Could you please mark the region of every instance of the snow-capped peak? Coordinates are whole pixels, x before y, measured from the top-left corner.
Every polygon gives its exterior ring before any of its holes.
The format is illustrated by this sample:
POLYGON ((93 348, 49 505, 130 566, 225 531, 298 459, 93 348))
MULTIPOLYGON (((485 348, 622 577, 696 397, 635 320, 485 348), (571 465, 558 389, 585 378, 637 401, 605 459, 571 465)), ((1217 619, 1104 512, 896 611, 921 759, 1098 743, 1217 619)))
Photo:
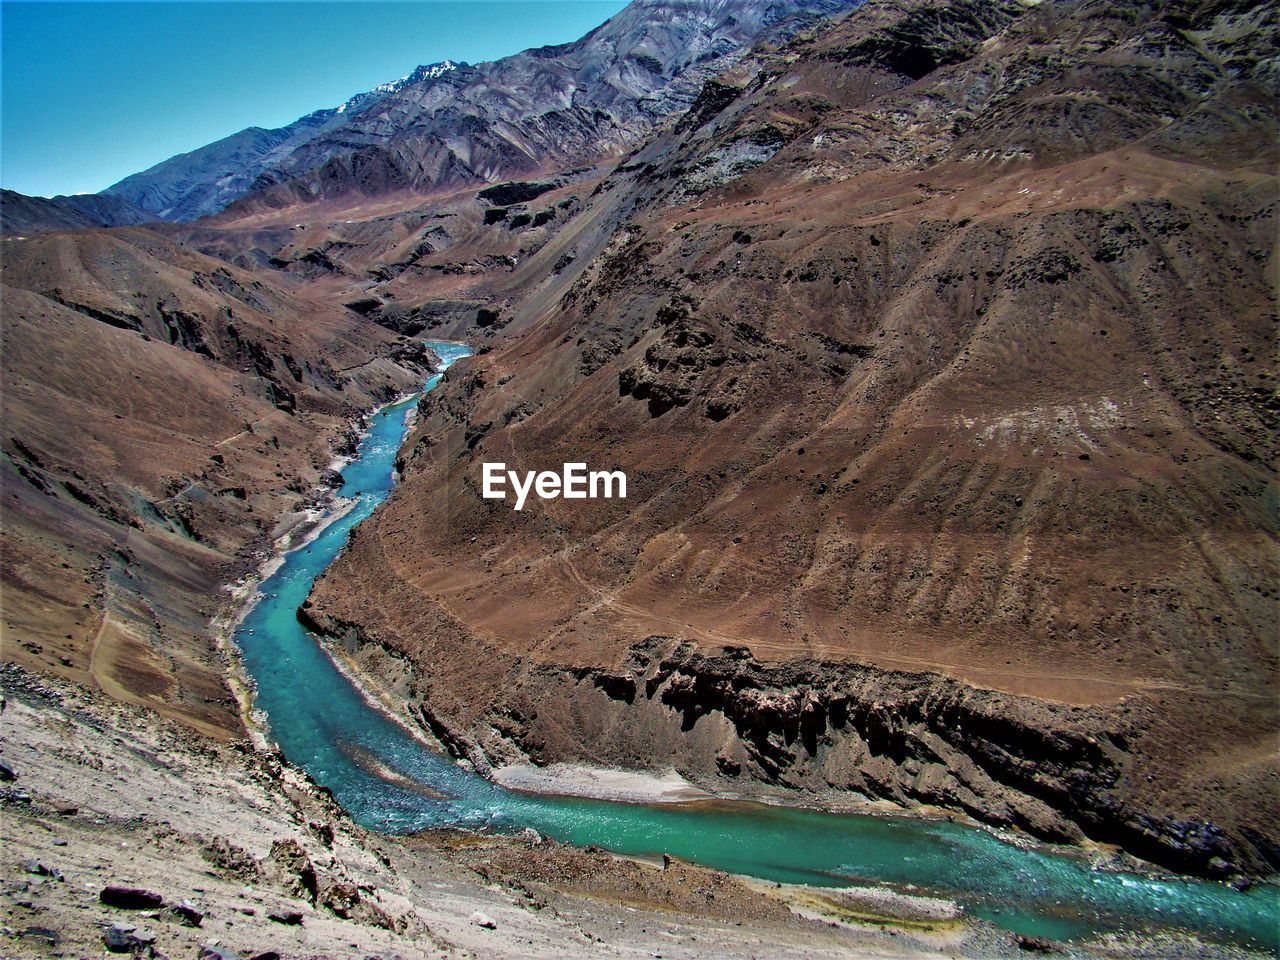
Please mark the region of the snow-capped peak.
POLYGON ((338 114, 344 114, 350 109, 366 106, 374 99, 380 99, 384 96, 392 94, 412 84, 431 79, 436 79, 464 65, 447 59, 437 63, 419 66, 412 72, 397 80, 382 84, 369 91, 355 95, 335 109, 338 114))

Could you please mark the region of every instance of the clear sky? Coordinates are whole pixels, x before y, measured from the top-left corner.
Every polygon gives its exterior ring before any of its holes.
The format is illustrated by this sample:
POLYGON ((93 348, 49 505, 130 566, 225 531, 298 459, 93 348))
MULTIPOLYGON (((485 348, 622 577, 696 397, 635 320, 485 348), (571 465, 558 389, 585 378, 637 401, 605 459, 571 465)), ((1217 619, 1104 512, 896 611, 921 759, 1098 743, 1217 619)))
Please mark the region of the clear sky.
POLYGON ((624 0, 287 0, 267 3, 245 0, 210 3, 108 0, 93 2, 3 2, 0 12, 0 186, 38 196, 98 191, 127 175, 250 126, 278 127, 318 108, 336 106, 354 94, 408 74, 416 65, 448 59, 477 63, 538 46, 575 40, 625 6, 624 0))

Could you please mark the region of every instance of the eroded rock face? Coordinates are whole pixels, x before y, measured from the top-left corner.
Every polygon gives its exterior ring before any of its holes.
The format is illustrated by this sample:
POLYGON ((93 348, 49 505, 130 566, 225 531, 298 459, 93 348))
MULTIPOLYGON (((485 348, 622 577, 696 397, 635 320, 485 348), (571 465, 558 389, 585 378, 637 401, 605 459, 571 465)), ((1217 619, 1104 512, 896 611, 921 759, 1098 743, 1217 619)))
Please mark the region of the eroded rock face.
MULTIPOLYGON (((498 764, 577 762, 671 768, 710 787, 751 794, 752 782, 820 794, 835 790, 870 799, 958 810, 984 823, 1021 830, 1047 842, 1110 842, 1152 863, 1214 878, 1273 872, 1280 863, 1280 849, 1259 830, 1170 815, 1153 815, 1127 798, 1144 762, 1133 754, 1130 743, 1161 718, 1143 705, 1117 713, 1095 707, 1074 707, 982 690, 930 673, 903 673, 830 662, 758 663, 743 647, 712 657, 672 637, 651 637, 631 648, 622 671, 548 666, 517 658, 508 664, 508 687, 467 727, 444 717, 430 696, 412 695, 407 712, 450 753, 486 777, 498 764)), ((367 642, 356 656, 386 678, 401 673, 383 647, 367 642)), ((444 702, 455 693, 433 684, 444 702)))
POLYGON ((623 161, 513 276, 555 279, 528 294, 503 286, 511 330, 532 332, 458 367, 428 399, 404 457, 404 483, 315 589, 311 617, 358 642, 353 655, 383 669, 458 754, 675 766, 688 776, 849 789, 908 802, 935 802, 1048 835, 1116 840, 1160 862, 1211 872, 1228 862, 1265 872, 1277 862, 1274 656, 1277 519, 1269 498, 1276 447, 1269 270, 1276 204, 1274 115, 1266 92, 1275 37, 1259 5, 1191 5, 1175 14, 1134 2, 1097 10, 1064 2, 1035 6, 874 2, 842 22, 746 60, 711 88, 692 113, 623 161), (479 464, 490 459, 527 471, 580 460, 627 470, 629 500, 501 511, 479 497, 479 464), (652 635, 694 644, 657 655, 672 662, 653 688, 632 660, 652 635), (724 662, 724 648, 745 648, 754 660, 724 662))
POLYGON ((546 670, 489 723, 538 762, 565 758, 575 737, 594 738, 593 749, 617 756, 641 743, 667 761, 700 771, 715 769, 729 778, 744 776, 803 790, 845 789, 866 797, 961 810, 983 822, 1021 829, 1047 841, 1074 842, 1086 837, 1118 844, 1147 859, 1186 870, 1224 876, 1246 864, 1275 866, 1275 849, 1228 836, 1214 824, 1148 816, 1123 802, 1123 781, 1136 771, 1128 743, 1139 723, 1098 708, 1076 708, 983 691, 927 673, 891 673, 866 667, 819 662, 758 663, 742 649, 711 657, 669 638, 653 637, 631 649, 623 672, 570 671, 550 682, 546 670))

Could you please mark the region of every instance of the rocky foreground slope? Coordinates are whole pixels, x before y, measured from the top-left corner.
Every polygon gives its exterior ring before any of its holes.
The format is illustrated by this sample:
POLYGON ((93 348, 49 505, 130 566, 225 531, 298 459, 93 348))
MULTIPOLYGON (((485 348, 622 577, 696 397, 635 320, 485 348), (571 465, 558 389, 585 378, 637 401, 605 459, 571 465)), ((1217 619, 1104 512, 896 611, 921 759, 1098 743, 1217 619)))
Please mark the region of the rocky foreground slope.
POLYGON ((318 585, 306 618, 361 645, 354 656, 400 691, 417 718, 480 764, 574 759, 639 767, 669 764, 701 782, 747 791, 758 782, 947 806, 1046 838, 1112 841, 1159 863, 1214 875, 1280 868, 1277 738, 1275 276, 1276 38, 1267 3, 876 2, 709 82, 687 115, 568 206, 552 240, 505 268, 453 277, 455 295, 490 299, 489 326, 515 336, 448 374, 405 453, 405 482, 318 585), (482 461, 527 471, 578 461, 628 472, 627 501, 534 501, 522 513, 478 495, 482 461))
MULTIPOLYGON (((194 735, 186 728, 63 683, 43 681, 7 664, 0 674, 0 952, 9 957, 102 956, 110 943, 120 955, 236 960, 288 957, 482 958, 835 957, 911 960, 957 955, 995 957, 1024 955, 1009 934, 958 919, 946 904, 879 891, 820 891, 756 884, 678 863, 648 864, 570 848, 540 839, 448 834, 409 839, 384 838, 356 828, 321 790, 272 755, 194 735)), ((1171 940, 1142 947, 1153 957, 1181 947, 1171 940)))

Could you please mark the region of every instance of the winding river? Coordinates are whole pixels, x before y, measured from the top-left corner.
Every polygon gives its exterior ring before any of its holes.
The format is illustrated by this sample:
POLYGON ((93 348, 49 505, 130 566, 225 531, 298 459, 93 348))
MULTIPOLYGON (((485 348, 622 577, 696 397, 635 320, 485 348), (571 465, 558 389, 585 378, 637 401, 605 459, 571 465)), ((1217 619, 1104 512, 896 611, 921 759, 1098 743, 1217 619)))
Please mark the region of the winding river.
MULTIPOLYGON (((235 638, 256 689, 255 707, 268 719, 270 734, 289 759, 327 787, 360 825, 390 833, 406 833, 436 826, 515 831, 528 826, 549 837, 579 845, 594 844, 625 855, 670 855, 722 870, 782 882, 829 886, 886 884, 903 892, 951 898, 968 912, 1016 932, 1059 939, 1084 939, 1104 931, 1191 930, 1208 939, 1252 945, 1270 951, 1280 948, 1280 889, 1262 885, 1243 893, 1221 884, 1092 870, 1079 856, 1009 844, 988 831, 946 821, 864 815, 840 815, 747 802, 718 800, 652 805, 528 794, 504 789, 466 770, 433 750, 364 698, 299 623, 295 615, 317 577, 341 551, 350 534, 391 492, 395 458, 416 396, 376 412, 357 459, 344 470, 340 496, 353 502, 312 540, 284 555, 279 568, 259 585, 260 596, 236 629, 235 638)), ((446 366, 470 354, 463 345, 430 343, 446 366)), ((424 393, 437 386, 439 373, 425 384, 424 393)))

